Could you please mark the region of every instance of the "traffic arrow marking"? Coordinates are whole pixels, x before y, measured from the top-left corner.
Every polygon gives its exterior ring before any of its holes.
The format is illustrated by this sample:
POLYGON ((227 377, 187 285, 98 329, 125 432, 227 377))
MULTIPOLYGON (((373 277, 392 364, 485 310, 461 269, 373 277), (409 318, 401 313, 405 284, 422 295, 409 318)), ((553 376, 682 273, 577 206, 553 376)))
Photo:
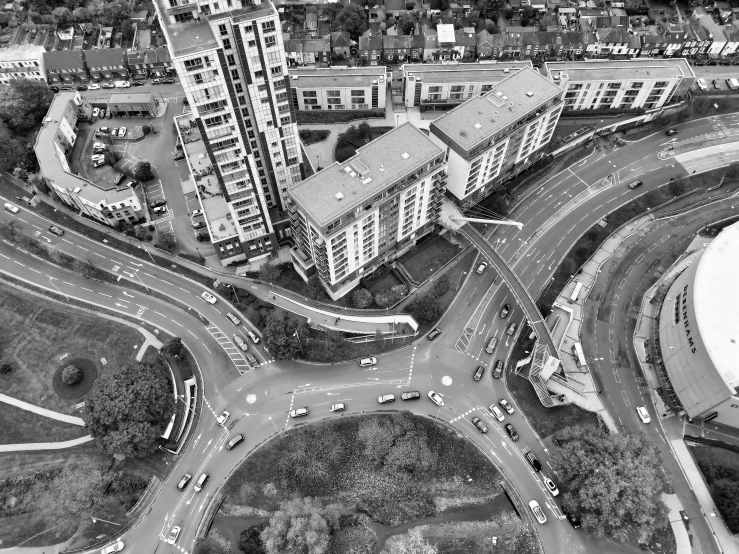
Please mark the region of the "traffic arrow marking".
POLYGON ((128 308, 129 307, 123 304, 115 303, 115 306, 124 307, 124 308, 128 308))

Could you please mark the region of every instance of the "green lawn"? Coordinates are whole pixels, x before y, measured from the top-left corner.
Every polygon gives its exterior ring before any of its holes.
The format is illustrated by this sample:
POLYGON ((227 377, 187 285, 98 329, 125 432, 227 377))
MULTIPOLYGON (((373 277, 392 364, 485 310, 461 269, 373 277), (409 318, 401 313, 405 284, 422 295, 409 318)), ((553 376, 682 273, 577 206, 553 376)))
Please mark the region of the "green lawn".
POLYGON ((739 532, 739 510, 737 502, 737 495, 739 491, 739 453, 717 447, 706 445, 690 446, 690 451, 702 472, 715 503, 731 532, 735 534, 739 532))
POLYGON ((31 294, 17 290, 0 281, 0 319, 3 323, 3 332, 0 336, 0 350, 3 363, 10 363, 14 369, 10 374, 0 375, 0 389, 7 395, 48 409, 77 416, 76 404, 81 400, 65 400, 56 395, 52 388, 52 378, 55 372, 64 362, 58 358, 67 353, 67 359, 84 358, 94 361, 99 373, 114 371, 133 360, 145 338, 135 329, 31 294))
POLYGON ((4 429, 0 435, 0 444, 38 443, 49 442, 58 442, 80 438, 87 434, 84 427, 78 426, 42 416, 0 401, 0 426, 4 429))
POLYGON ((422 282, 431 276, 462 250, 461 246, 452 243, 444 236, 434 234, 432 237, 419 244, 406 254, 399 260, 417 282, 422 282))

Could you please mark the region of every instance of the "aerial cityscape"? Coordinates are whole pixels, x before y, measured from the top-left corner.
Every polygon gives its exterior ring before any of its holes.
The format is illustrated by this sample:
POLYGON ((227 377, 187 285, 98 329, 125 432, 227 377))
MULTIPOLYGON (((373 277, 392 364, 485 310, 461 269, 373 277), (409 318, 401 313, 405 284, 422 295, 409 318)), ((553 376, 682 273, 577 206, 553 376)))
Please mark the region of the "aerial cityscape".
POLYGON ((9 0, 0 11, 0 398, 0 553, 283 554, 549 554, 580 553, 739 554, 739 371, 732 365, 739 356, 739 40, 739 5, 728 1, 575 0, 377 0, 9 0))

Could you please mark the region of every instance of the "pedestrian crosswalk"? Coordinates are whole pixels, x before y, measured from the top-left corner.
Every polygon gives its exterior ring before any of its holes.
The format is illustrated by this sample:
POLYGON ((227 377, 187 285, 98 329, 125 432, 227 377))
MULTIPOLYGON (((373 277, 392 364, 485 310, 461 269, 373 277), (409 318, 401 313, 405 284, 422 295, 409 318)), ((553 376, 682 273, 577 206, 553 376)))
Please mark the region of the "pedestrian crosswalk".
POLYGON ((220 345, 232 361, 241 375, 243 375, 248 372, 252 368, 236 345, 234 345, 227 335, 220 330, 220 328, 215 325, 206 326, 206 329, 220 345))

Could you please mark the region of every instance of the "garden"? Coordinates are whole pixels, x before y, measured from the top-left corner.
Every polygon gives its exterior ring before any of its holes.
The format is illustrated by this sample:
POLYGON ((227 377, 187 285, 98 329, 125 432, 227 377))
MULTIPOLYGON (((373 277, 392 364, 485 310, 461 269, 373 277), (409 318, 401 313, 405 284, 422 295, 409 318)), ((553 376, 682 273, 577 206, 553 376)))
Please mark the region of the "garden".
POLYGON ((739 533, 739 452, 733 451, 715 446, 691 444, 689 449, 702 473, 715 504, 732 534, 739 533))
POLYGON ((356 154, 356 150, 382 135, 393 129, 393 127, 382 126, 372 127, 367 122, 363 122, 356 126, 352 125, 343 133, 338 136, 334 157, 336 161, 340 163, 350 158, 356 154))

